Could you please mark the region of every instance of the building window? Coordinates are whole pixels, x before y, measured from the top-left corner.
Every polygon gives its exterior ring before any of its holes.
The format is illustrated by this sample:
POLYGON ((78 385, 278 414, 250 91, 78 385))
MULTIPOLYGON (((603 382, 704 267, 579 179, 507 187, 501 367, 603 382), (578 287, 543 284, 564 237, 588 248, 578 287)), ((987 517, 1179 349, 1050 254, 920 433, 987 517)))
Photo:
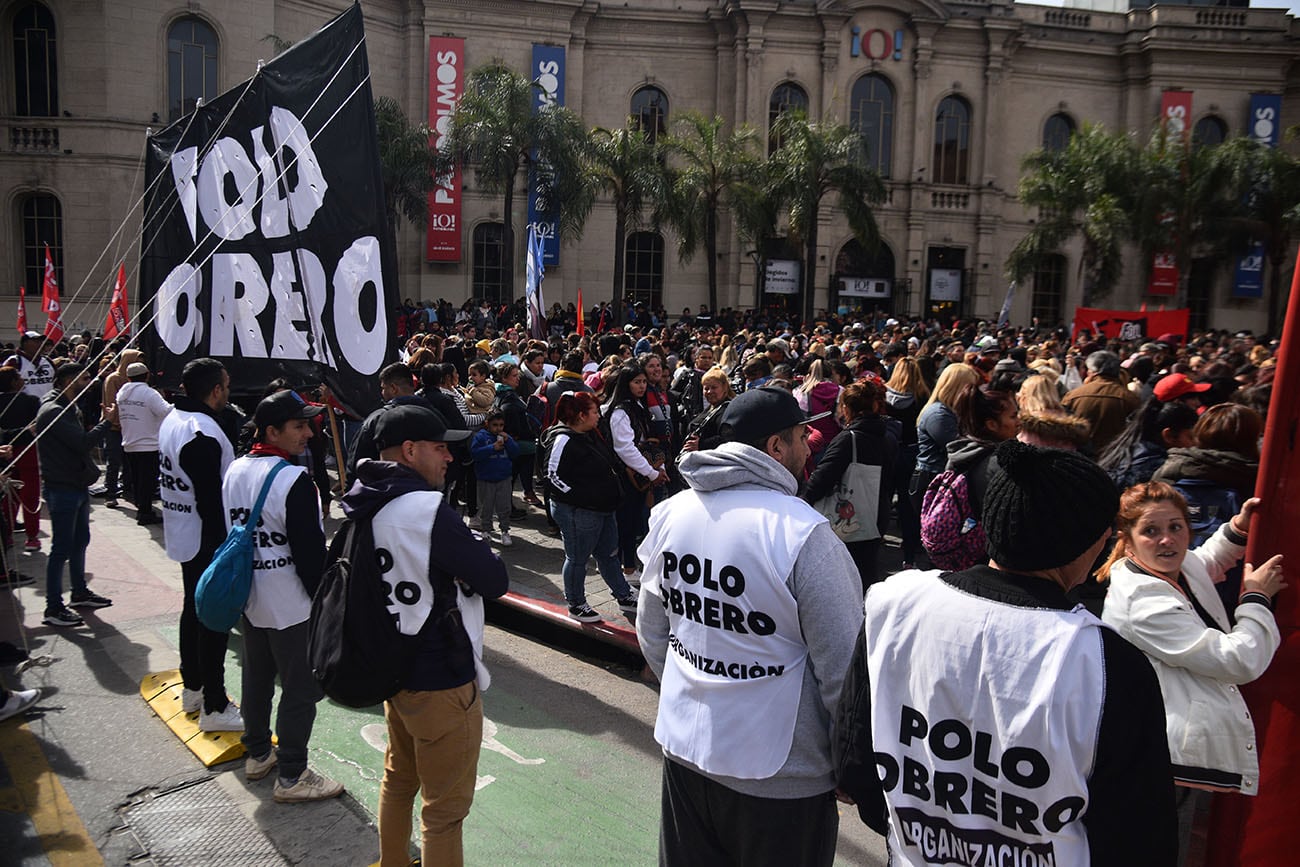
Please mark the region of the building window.
POLYGON ((1064 151, 1076 130, 1075 122, 1067 115, 1060 112, 1051 116, 1044 125, 1042 145, 1043 149, 1050 152, 1064 151))
POLYGON ((43 4, 30 3, 19 8, 13 19, 13 47, 15 70, 15 115, 31 117, 53 117, 58 115, 58 91, 55 28, 53 16, 43 4))
POLYGON ((633 94, 630 105, 630 113, 634 127, 642 131, 649 143, 654 144, 660 136, 665 135, 667 131, 668 101, 666 94, 657 87, 646 86, 639 89, 633 94))
POLYGON ((776 121, 783 115, 791 111, 801 111, 806 117, 809 106, 809 101, 806 91, 799 85, 790 82, 786 82, 777 86, 772 93, 769 105, 769 135, 768 150, 769 154, 774 152, 782 145, 775 132, 776 121))
POLYGON ((1227 126, 1223 120, 1213 115, 1207 115, 1196 123, 1193 130, 1192 142, 1194 147, 1214 147, 1222 144, 1227 137, 1227 126))
POLYGON ((862 137, 869 165, 885 178, 890 177, 892 166, 892 128, 894 117, 895 96, 893 87, 884 76, 872 73, 861 77, 854 83, 851 94, 849 125, 857 130, 862 137))
POLYGON ((1042 326, 1055 327, 1063 322, 1063 313, 1066 267, 1066 258, 1062 255, 1054 254, 1046 257, 1034 271, 1031 305, 1031 316, 1036 317, 1042 326))
POLYGON ((64 286, 63 271, 61 205, 57 198, 48 194, 32 194, 20 199, 20 220, 22 236, 23 284, 29 297, 35 295, 38 299, 43 288, 45 251, 48 246, 60 286, 64 286))
POLYGON ((506 298, 506 277, 504 258, 505 232, 503 223, 489 222, 477 224, 473 232, 473 240, 472 293, 474 297, 483 298, 496 302, 507 302, 512 299, 506 298))
POLYGON ((169 122, 193 111, 199 98, 209 102, 218 93, 217 82, 218 41, 214 30, 201 19, 187 17, 179 20, 171 26, 168 32, 168 88, 169 122))
POLYGON ((634 232, 627 238, 625 250, 624 296, 632 303, 643 302, 650 311, 661 306, 662 298, 664 263, 664 242, 662 236, 654 232, 634 232))
POLYGON ((932 182, 940 184, 968 184, 969 146, 971 137, 969 104, 961 97, 949 96, 942 100, 935 115, 934 159, 932 169, 932 182))

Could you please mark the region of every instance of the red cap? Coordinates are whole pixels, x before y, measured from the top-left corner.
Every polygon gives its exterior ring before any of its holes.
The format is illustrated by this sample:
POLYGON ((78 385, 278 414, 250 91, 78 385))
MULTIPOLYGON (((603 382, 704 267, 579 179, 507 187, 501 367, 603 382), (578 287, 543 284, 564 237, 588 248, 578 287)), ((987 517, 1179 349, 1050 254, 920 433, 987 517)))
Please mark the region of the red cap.
POLYGON ((1207 382, 1197 383, 1184 374, 1174 373, 1161 378, 1154 388, 1154 394, 1157 399, 1163 402, 1168 402, 1182 397, 1190 393, 1202 393, 1212 388, 1212 384, 1207 382))

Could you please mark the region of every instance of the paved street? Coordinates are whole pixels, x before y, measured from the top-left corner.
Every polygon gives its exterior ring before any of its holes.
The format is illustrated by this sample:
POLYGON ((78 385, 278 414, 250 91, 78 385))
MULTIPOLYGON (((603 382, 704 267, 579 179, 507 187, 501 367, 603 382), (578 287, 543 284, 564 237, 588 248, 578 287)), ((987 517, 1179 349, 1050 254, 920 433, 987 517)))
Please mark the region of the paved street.
MULTIPOLYGON (((373 821, 382 771, 384 728, 381 710, 358 712, 322 702, 313 739, 312 764, 347 784, 348 794, 336 802, 298 806, 274 805, 270 780, 247 784, 239 762, 206 770, 138 696, 141 677, 178 665, 176 620, 181 603, 179 571, 161 552, 159 528, 137 528, 129 508, 116 513, 97 505, 92 511, 92 588, 115 599, 115 606, 88 614, 86 628, 59 631, 39 625, 44 593, 42 583, 0 596, 0 637, 13 640, 22 621, 37 664, 18 676, 4 669, 6 683, 41 687, 48 693, 25 722, 0 722, 0 839, 18 842, 0 857, 5 864, 230 864, 243 851, 252 863, 370 864, 378 857, 373 821)), ((508 622, 528 624, 528 636, 490 625, 485 643, 494 685, 485 696, 486 724, 475 804, 466 826, 466 853, 470 864, 651 864, 655 863, 660 756, 652 735, 657 693, 635 658, 609 645, 595 644, 514 611, 508 622)), ((516 545, 507 552, 515 589, 544 603, 557 601, 559 540, 540 534, 541 514, 535 511, 516 531, 516 545)), ((884 864, 883 844, 849 810, 843 815, 839 864, 884 864)), ((605 637, 628 627, 596 580, 590 600, 611 619, 605 637)), ((227 665, 230 691, 239 696, 240 642, 236 633, 227 665)), ((19 554, 21 572, 43 576, 44 554, 19 554)))

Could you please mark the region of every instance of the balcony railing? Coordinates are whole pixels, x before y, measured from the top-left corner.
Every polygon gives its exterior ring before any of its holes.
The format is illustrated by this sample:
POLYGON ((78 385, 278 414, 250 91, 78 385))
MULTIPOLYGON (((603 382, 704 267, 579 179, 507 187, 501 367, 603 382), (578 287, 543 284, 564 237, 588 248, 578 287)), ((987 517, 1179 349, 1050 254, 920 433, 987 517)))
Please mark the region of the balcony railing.
POLYGON ((60 148, 59 143, 59 129, 55 127, 27 126, 11 126, 9 132, 9 146, 11 151, 23 153, 35 153, 58 152, 60 148))

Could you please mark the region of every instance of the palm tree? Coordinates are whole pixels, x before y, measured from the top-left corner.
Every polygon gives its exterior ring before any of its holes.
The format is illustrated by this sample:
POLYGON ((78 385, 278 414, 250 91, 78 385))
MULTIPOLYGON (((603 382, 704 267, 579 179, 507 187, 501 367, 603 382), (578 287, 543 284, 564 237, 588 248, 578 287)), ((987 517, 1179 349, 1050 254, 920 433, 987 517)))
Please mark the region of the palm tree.
POLYGON ((1268 297, 1268 334, 1277 335, 1282 316, 1285 286, 1282 268, 1288 257, 1292 241, 1300 231, 1300 163, 1280 149, 1266 146, 1246 138, 1232 138, 1212 150, 1223 187, 1223 196, 1228 205, 1224 210, 1227 218, 1229 253, 1244 254, 1254 241, 1260 243, 1269 262, 1268 297))
POLYGON ((438 152, 430 146, 430 129, 422 124, 412 124, 396 101, 386 96, 375 100, 375 110, 381 171, 384 188, 385 210, 391 231, 395 235, 399 216, 421 229, 427 224, 428 210, 427 196, 432 190, 441 165, 438 152))
POLYGON ((578 117, 566 108, 552 104, 534 111, 536 84, 497 61, 471 71, 453 116, 448 137, 449 149, 464 162, 474 165, 476 181, 486 192, 502 195, 504 232, 503 261, 508 296, 513 298, 515 244, 514 235, 514 197, 520 174, 531 167, 536 170, 543 210, 556 210, 560 237, 575 236, 581 230, 584 201, 582 163, 585 133, 578 117))
POLYGON ((590 190, 610 195, 615 211, 615 242, 612 311, 619 312, 624 285, 624 256, 628 231, 641 225, 647 208, 662 200, 664 176, 658 148, 648 138, 633 118, 620 129, 593 128, 589 133, 586 171, 590 190))
POLYGON ((801 112, 790 111, 780 115, 773 128, 774 137, 782 143, 770 159, 774 191, 787 203, 791 235, 804 244, 804 317, 811 320, 816 280, 818 222, 822 199, 831 192, 838 193, 838 204, 857 240, 870 250, 878 244, 879 234, 872 207, 886 199, 886 188, 879 174, 870 165, 860 132, 841 123, 809 123, 801 112))
POLYGON ((753 175, 757 161, 750 148, 758 135, 751 127, 742 126, 728 134, 723 132, 724 119, 715 115, 711 120, 698 113, 690 112, 675 121, 679 133, 663 142, 664 151, 676 160, 666 177, 665 192, 658 218, 675 229, 679 257, 682 262, 689 262, 702 242, 707 265, 709 310, 718 310, 717 275, 717 255, 719 210, 733 204, 742 185, 753 175))
POLYGON ((781 192, 773 178, 772 164, 764 160, 757 165, 748 179, 740 184, 733 193, 731 213, 739 235, 746 243, 752 245, 755 268, 755 308, 762 306, 762 284, 766 269, 770 241, 777 236, 778 224, 785 207, 781 192))
POLYGON ((1083 306, 1090 306, 1095 296, 1107 293, 1121 275, 1123 243, 1131 236, 1132 193, 1136 186, 1137 149, 1127 134, 1107 132, 1103 126, 1090 124, 1071 137, 1064 150, 1038 150, 1025 157, 1018 197, 1026 207, 1039 209, 1037 222, 1013 250, 1007 261, 1007 273, 1012 280, 1023 280, 1048 256, 1058 253, 1060 247, 1077 234, 1083 237, 1083 252, 1080 264, 1083 289, 1083 306))

